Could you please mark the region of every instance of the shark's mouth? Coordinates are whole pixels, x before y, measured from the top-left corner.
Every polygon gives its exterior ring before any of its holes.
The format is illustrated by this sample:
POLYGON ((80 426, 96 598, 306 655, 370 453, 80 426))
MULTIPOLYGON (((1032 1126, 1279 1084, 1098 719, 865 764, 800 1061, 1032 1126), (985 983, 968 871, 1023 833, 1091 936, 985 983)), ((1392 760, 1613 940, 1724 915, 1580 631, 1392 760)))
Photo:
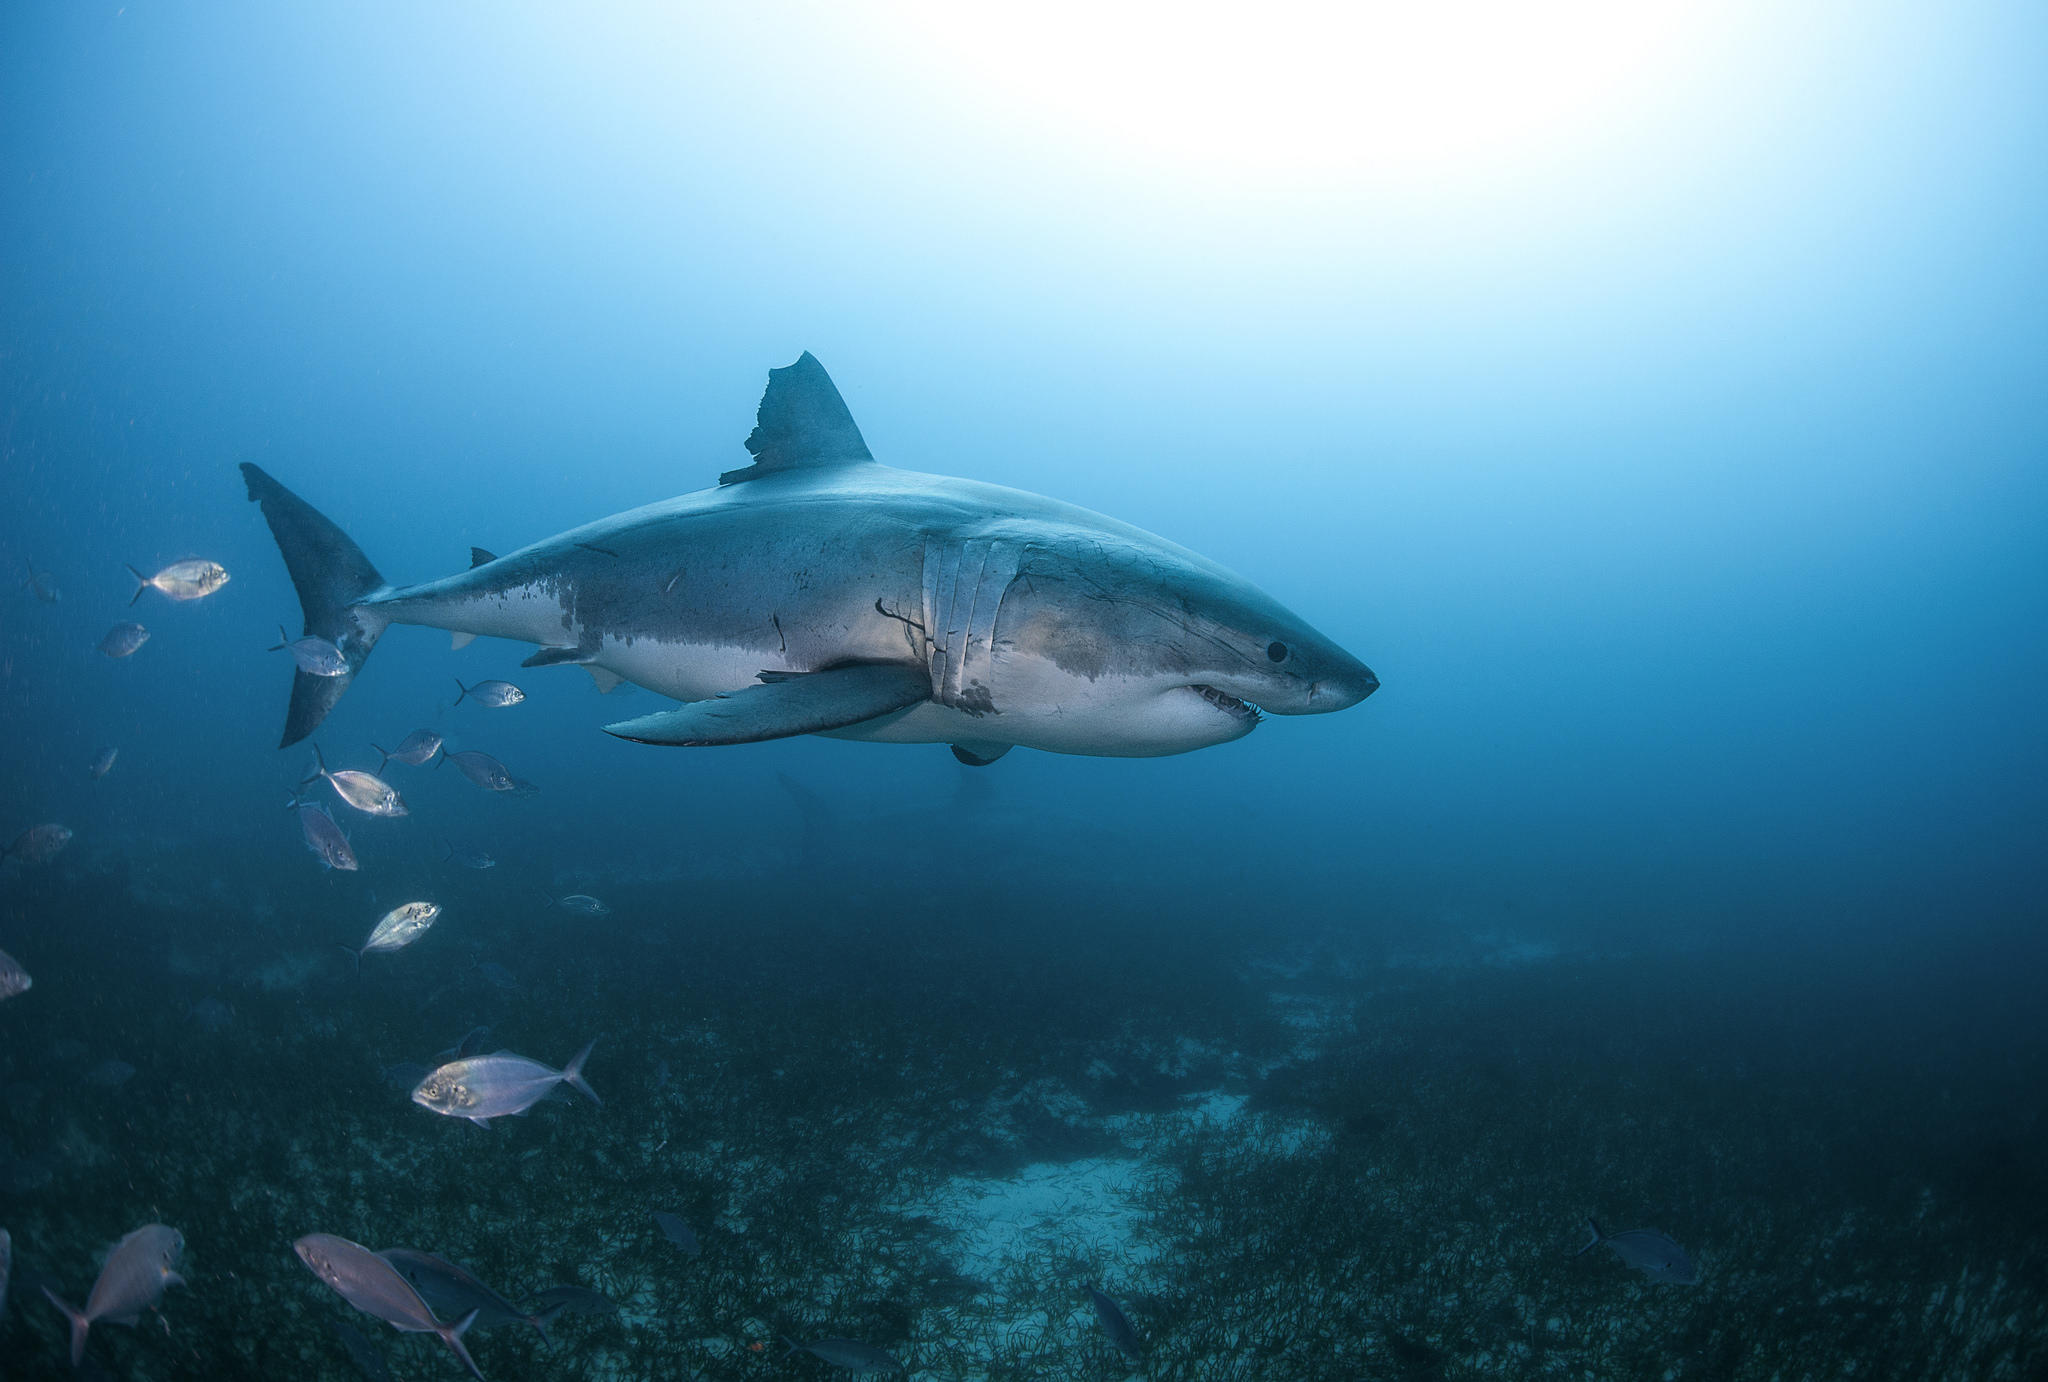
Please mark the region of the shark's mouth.
POLYGON ((1188 687, 1213 706, 1234 718, 1254 724, 1262 718, 1262 713, 1257 706, 1210 686, 1203 684, 1192 684, 1188 687))

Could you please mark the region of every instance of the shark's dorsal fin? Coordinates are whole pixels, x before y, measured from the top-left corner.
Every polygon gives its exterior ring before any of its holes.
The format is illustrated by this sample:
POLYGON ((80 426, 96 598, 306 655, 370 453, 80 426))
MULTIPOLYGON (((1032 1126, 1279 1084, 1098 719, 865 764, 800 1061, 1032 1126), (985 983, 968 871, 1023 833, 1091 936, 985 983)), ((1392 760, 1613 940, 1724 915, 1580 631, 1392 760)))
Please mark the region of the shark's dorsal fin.
POLYGON ((769 381, 757 414, 757 424, 744 443, 747 451, 755 458, 752 465, 720 475, 720 484, 731 484, 778 471, 873 462, 872 456, 847 407, 823 366, 807 351, 790 366, 769 371, 769 381))
POLYGON ((471 554, 471 570, 497 560, 496 554, 473 545, 470 550, 471 554))

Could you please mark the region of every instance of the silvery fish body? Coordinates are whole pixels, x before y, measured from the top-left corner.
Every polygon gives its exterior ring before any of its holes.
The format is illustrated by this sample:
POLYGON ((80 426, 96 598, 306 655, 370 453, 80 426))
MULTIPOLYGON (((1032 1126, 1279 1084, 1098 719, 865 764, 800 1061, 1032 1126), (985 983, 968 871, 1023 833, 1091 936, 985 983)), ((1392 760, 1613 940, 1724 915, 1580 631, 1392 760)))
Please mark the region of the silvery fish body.
POLYGON ((451 842, 444 839, 446 851, 445 859, 456 863, 465 868, 479 871, 488 870, 496 867, 498 861, 488 852, 456 849, 451 842))
POLYGON ((120 659, 131 655, 149 639, 150 635, 147 629, 139 623, 125 622, 114 625, 103 637, 98 646, 98 650, 110 658, 120 659))
POLYGON ((474 1310, 477 1325, 487 1327, 508 1323, 526 1323, 547 1339, 545 1326, 553 1311, 525 1313, 462 1266, 437 1255, 413 1249, 395 1248, 383 1250, 380 1255, 399 1271, 438 1315, 455 1319, 474 1310))
POLYGON ((558 899, 558 905, 564 909, 584 916, 597 917, 610 916, 612 909, 605 902, 593 896, 582 894, 572 894, 558 899))
POLYGON ((32 978, 13 957, 0 950, 0 1001, 27 992, 32 986, 32 978))
POLYGON ((214 593, 230 581, 229 573, 218 563, 206 560, 185 560, 165 567, 153 576, 148 576, 131 566, 127 568, 137 581, 137 587, 131 601, 131 605, 148 589, 154 588, 173 600, 186 601, 198 599, 214 593))
POLYGON ((431 928, 442 910, 437 904, 425 901, 412 901, 392 909, 381 918, 361 949, 364 954, 385 953, 401 949, 410 944, 431 928))
POLYGON ((45 1286, 45 1295, 71 1322, 71 1359, 75 1368, 82 1360, 88 1332, 92 1324, 101 1321, 133 1326, 144 1310, 155 1306, 169 1286, 186 1284, 174 1269, 185 1244, 181 1232, 160 1224, 149 1224, 128 1233, 111 1250, 82 1311, 72 1308, 45 1286))
POLYGON ((376 775, 360 770, 328 771, 324 765, 324 758, 315 749, 318 762, 316 775, 327 780, 342 800, 358 811, 381 817, 396 817, 408 815, 408 810, 398 791, 376 775))
POLYGON ((666 1211, 655 1211, 652 1216, 665 1237, 690 1257, 698 1257, 701 1252, 701 1246, 695 1234, 679 1216, 666 1211))
POLYGON ((447 1344, 474 1377, 483 1377, 461 1342, 463 1335, 474 1321, 473 1314, 453 1324, 441 1322, 396 1267, 365 1246, 335 1235, 314 1233, 294 1241, 294 1252, 320 1279, 357 1310, 388 1323, 402 1332, 434 1333, 447 1344))
POLYGON ((343 871, 356 871, 359 866, 349 841, 329 814, 319 805, 301 803, 298 807, 303 834, 308 848, 318 857, 325 868, 343 871))
POLYGON ((488 790, 502 792, 511 791, 515 785, 513 777, 501 762, 481 751, 456 751, 444 750, 442 762, 453 762, 460 772, 473 783, 488 790))
POLYGON ((313 676, 324 677, 339 677, 347 675, 350 670, 346 659, 337 647, 325 639, 310 635, 294 640, 280 627, 280 643, 269 648, 268 651, 287 650, 299 670, 313 676))
POLYGON ((506 1052, 448 1063, 429 1074, 413 1092, 412 1099, 426 1109, 448 1116, 467 1118, 483 1127, 493 1118, 521 1114, 549 1094, 557 1084, 568 1083, 599 1104, 603 1103, 582 1077, 582 1069, 595 1041, 586 1044, 566 1066, 558 1071, 531 1059, 506 1052))
POLYGON ((801 1343, 784 1337, 790 1351, 785 1358, 801 1351, 808 1352, 834 1366, 852 1372, 907 1372, 906 1366, 892 1355, 880 1349, 857 1341, 839 1338, 828 1338, 809 1343, 801 1343))
POLYGON ((456 704, 460 704, 465 699, 472 699, 488 708, 503 708, 519 704, 526 699, 525 693, 515 685, 501 680, 489 680, 466 686, 457 678, 459 692, 456 704))
POLYGON ((24 831, 10 844, 0 851, 0 857, 12 855, 29 864, 46 863, 65 848, 73 837, 73 832, 66 826, 56 823, 44 823, 24 831))
POLYGON ((1135 1329, 1116 1302, 1100 1290, 1090 1286, 1087 1290, 1099 1322, 1113 1346, 1130 1362, 1138 1363, 1143 1361, 1143 1347, 1135 1329))
POLYGON ((1603 1233, 1596 1221, 1588 1218, 1589 1240, 1579 1250, 1580 1255, 1596 1246, 1606 1246, 1627 1265, 1664 1284, 1692 1285, 1698 1282, 1697 1269, 1682 1247, 1663 1233, 1645 1229, 1629 1230, 1614 1234, 1603 1233))
POLYGON ((387 751, 376 745, 372 745, 381 755, 379 770, 380 774, 386 762, 394 760, 410 766, 418 766, 428 761, 441 749, 443 743, 442 736, 430 730, 423 729, 415 731, 404 738, 394 750, 387 751))
POLYGON ((95 756, 89 767, 90 777, 96 781, 105 777, 111 770, 115 763, 118 752, 117 748, 110 746, 101 749, 95 756))

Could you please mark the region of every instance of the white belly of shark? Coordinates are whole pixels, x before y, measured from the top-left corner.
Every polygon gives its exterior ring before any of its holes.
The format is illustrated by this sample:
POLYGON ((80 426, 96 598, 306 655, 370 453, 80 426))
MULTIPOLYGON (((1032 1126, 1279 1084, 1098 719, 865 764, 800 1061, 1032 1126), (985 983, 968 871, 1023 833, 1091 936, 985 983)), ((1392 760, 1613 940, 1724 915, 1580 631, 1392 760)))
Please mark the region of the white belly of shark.
POLYGON ((748 446, 754 463, 722 476, 719 486, 571 530, 501 557, 477 550, 470 570, 419 585, 392 587, 340 529, 253 464, 241 469, 285 556, 305 613, 305 633, 334 643, 348 666, 341 677, 295 675, 283 744, 306 738, 339 699, 390 624, 407 623, 535 644, 528 667, 583 666, 604 689, 628 680, 682 704, 605 727, 620 738, 660 745, 709 746, 815 734, 880 743, 951 743, 964 763, 985 764, 1015 745, 1068 754, 1135 757, 1178 753, 1244 738, 1266 713, 1296 715, 1346 709, 1378 688, 1372 671, 1261 591, 1216 564, 1124 523, 1024 491, 879 466, 826 373, 809 354, 771 375, 748 446))

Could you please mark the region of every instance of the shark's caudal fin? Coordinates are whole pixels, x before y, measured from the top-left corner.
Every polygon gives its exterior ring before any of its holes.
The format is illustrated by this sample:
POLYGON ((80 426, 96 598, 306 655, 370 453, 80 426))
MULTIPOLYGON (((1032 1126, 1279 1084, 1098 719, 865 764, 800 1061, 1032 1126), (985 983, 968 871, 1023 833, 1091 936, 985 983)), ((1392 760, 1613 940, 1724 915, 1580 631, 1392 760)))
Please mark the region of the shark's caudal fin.
POLYGON ((336 525, 252 463, 240 465, 250 500, 259 504, 277 542, 301 602, 305 633, 324 639, 341 651, 349 670, 339 677, 323 677, 296 670, 287 719, 279 747, 295 744, 311 733, 339 700, 370 653, 386 624, 355 609, 356 603, 385 585, 382 577, 353 541, 336 525))

